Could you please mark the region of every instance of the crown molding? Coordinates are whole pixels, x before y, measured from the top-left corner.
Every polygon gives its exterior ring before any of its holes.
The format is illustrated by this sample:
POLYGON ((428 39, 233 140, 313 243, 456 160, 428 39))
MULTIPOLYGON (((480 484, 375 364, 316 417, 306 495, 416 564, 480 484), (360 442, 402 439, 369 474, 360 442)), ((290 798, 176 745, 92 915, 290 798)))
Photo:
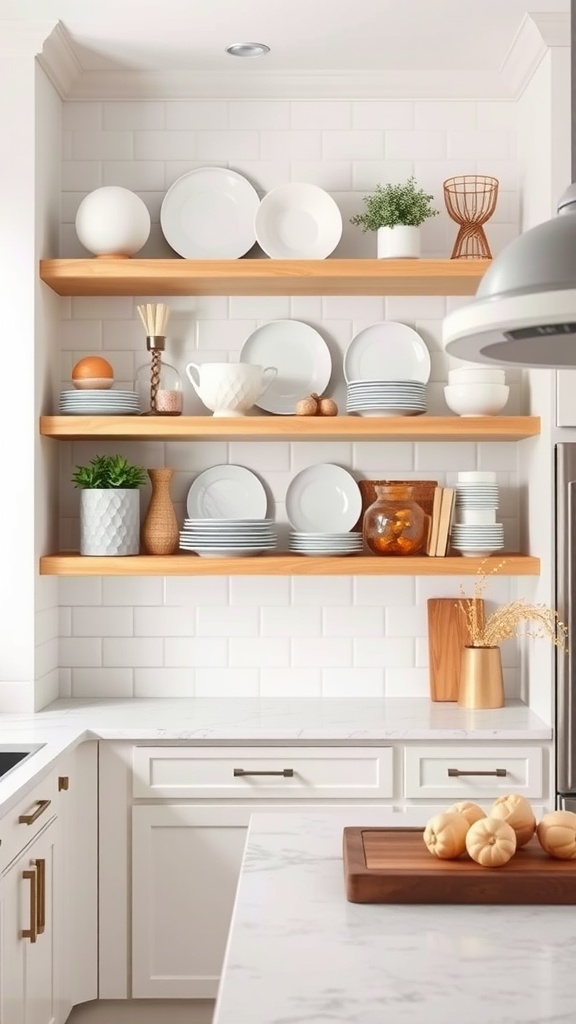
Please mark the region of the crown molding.
POLYGON ((499 77, 511 98, 518 99, 523 93, 541 62, 552 47, 563 46, 570 47, 570 17, 568 13, 534 13, 525 14, 500 68, 499 77))
POLYGON ((18 57, 35 57, 41 52, 44 42, 58 24, 56 20, 46 21, 35 21, 13 20, 8 19, 1 22, 2 30, 0 37, 0 57, 7 59, 18 57))
POLYGON ((38 62, 61 97, 66 100, 72 95, 75 83, 82 77, 83 71, 81 64, 75 52, 69 36, 60 21, 53 25, 52 30, 44 42, 42 50, 38 56, 38 62))
POLYGON ((492 73, 430 72, 297 72, 253 72, 231 73, 183 71, 107 71, 85 71, 73 84, 67 98, 79 100, 114 99, 132 100, 145 99, 227 99, 231 97, 246 99, 310 98, 321 99, 425 99, 444 98, 457 95, 459 99, 503 98, 501 85, 492 73))

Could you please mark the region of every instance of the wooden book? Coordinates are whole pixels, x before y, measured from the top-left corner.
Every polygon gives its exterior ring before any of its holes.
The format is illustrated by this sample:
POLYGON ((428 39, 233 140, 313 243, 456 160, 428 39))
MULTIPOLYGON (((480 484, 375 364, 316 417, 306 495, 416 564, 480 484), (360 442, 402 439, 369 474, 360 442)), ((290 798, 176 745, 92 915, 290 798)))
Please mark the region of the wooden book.
POLYGON ((434 491, 432 506, 429 525, 427 542, 425 550, 427 555, 432 556, 436 555, 436 550, 438 535, 443 487, 437 486, 434 491))
POLYGON ((455 492, 454 488, 443 488, 438 530, 436 549, 434 553, 436 556, 443 557, 446 555, 448 548, 451 524, 454 510, 455 500, 455 492))

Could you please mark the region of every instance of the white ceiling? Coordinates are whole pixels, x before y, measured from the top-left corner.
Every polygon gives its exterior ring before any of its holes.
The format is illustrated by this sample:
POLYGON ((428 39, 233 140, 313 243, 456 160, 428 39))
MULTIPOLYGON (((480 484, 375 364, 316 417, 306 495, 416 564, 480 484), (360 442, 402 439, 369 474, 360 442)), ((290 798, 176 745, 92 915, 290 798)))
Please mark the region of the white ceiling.
POLYGON ((59 20, 65 28, 83 71, 132 70, 214 72, 239 74, 265 67, 267 72, 392 72, 479 71, 497 74, 526 12, 537 10, 542 13, 569 12, 569 0, 95 0, 0 0, 0 19, 59 20), (227 44, 245 40, 263 41, 272 48, 267 57, 243 61, 223 53, 227 44))

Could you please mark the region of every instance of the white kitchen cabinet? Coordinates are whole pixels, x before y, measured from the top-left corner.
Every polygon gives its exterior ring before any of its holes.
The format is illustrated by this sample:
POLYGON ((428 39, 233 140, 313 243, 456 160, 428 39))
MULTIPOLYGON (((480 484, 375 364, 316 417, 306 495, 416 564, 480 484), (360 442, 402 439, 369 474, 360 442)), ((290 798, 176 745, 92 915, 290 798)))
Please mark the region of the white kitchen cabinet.
POLYGON ((503 744, 484 746, 442 746, 438 745, 407 747, 405 751, 405 794, 407 798, 445 799, 449 802, 494 798, 502 793, 515 792, 529 798, 541 798, 543 794, 543 751, 540 746, 528 747, 514 747, 503 744))
POLYGON ((222 807, 175 804, 138 807, 133 808, 132 910, 132 997, 137 998, 215 998, 243 853, 246 831, 253 807, 222 807))
POLYGON ((556 405, 557 411, 556 420, 557 426, 568 427, 572 427, 576 426, 576 370, 560 370, 556 372, 557 388, 556 405))
POLYGON ((0 946, 2 958, 0 977, 0 1021, 4 1024, 62 1024, 59 987, 61 950, 53 911, 61 899, 62 878, 59 869, 59 822, 55 817, 7 870, 0 881, 1 914, 0 923, 0 946))

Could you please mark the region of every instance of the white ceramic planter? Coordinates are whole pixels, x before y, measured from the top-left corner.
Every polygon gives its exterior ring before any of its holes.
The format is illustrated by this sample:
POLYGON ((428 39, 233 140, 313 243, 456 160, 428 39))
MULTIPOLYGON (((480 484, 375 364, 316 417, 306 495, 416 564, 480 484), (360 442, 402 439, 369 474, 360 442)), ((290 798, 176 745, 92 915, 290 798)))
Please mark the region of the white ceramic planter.
POLYGON ((385 227, 379 228, 377 232, 377 255, 378 259, 387 258, 420 258, 420 231, 419 227, 399 225, 393 228, 385 227))
POLYGON ((140 538, 140 498, 138 489, 82 489, 80 497, 80 554, 91 556, 120 556, 135 555, 139 554, 140 538))

